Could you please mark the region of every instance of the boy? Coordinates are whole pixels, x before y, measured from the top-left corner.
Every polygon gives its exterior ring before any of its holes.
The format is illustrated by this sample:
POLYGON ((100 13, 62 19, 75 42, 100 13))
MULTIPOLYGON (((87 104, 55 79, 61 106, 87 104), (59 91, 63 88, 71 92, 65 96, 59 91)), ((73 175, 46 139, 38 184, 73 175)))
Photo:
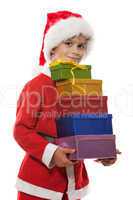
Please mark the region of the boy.
MULTIPOLYGON (((41 66, 45 65, 42 72, 37 76, 28 82, 24 87, 19 97, 17 104, 16 120, 14 128, 14 137, 18 144, 25 150, 26 154, 20 168, 16 185, 18 192, 18 200, 43 200, 47 199, 58 200, 75 200, 80 199, 87 195, 89 182, 87 172, 83 161, 75 161, 73 162, 68 159, 67 155, 72 153, 76 150, 68 148, 62 148, 54 144, 54 138, 57 137, 55 121, 54 117, 47 117, 44 115, 48 112, 53 113, 56 109, 54 106, 57 98, 54 84, 51 78, 49 67, 45 63, 47 60, 47 63, 58 59, 68 61, 72 61, 79 63, 89 51, 93 38, 93 34, 89 24, 85 21, 81 15, 66 11, 59 11, 55 13, 49 13, 47 16, 47 23, 45 28, 42 47, 40 57, 40 64, 41 66)), ((105 165, 110 165, 114 163, 116 159, 109 160, 99 160, 105 165)))

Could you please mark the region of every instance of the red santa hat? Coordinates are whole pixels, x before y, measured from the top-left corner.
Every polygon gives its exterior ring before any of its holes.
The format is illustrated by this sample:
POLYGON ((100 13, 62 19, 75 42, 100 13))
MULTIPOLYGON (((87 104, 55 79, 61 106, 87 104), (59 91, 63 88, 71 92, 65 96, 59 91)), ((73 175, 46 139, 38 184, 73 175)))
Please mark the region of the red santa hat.
MULTIPOLYGON (((44 32, 42 46, 40 54, 39 63, 39 65, 43 66, 44 65, 46 61, 50 62, 50 51, 59 44, 63 41, 68 39, 76 35, 82 34, 87 37, 90 37, 92 40, 93 32, 90 26, 86 20, 79 14, 70 12, 71 11, 57 11, 59 12, 49 13, 47 15, 47 20, 44 32)), ((89 40, 89 44, 90 46, 90 42, 89 40)))

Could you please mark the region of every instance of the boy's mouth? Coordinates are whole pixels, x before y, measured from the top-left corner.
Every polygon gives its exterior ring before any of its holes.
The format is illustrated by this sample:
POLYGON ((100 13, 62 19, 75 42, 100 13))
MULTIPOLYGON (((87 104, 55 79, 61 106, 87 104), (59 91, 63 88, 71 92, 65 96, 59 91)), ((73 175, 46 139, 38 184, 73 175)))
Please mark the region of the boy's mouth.
POLYGON ((81 58, 79 57, 77 57, 67 56, 69 59, 74 61, 79 62, 81 58))

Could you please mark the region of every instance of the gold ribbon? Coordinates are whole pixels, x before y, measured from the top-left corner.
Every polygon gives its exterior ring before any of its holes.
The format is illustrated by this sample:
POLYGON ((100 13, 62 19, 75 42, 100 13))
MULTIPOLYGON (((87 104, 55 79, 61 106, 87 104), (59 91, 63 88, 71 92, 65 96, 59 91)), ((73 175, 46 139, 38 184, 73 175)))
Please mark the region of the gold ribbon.
POLYGON ((72 61, 68 61, 58 60, 60 59, 56 60, 50 63, 50 67, 54 67, 59 64, 69 64, 74 66, 72 67, 70 72, 72 76, 72 86, 79 89, 81 91, 85 94, 86 92, 86 90, 81 87, 76 85, 75 83, 76 81, 75 80, 75 76, 73 71, 76 69, 86 70, 85 69, 87 70, 89 68, 85 65, 78 64, 72 61))
POLYGON ((80 64, 77 65, 73 67, 72 68, 70 72, 71 72, 72 76, 72 87, 74 87, 81 91, 84 95, 86 94, 86 90, 80 86, 75 84, 76 80, 75 81, 75 76, 73 71, 76 69, 81 69, 82 70, 87 69, 87 67, 83 65, 78 65, 80 64))
POLYGON ((59 64, 74 64, 74 62, 66 61, 60 60, 62 59, 58 59, 54 61, 52 61, 49 65, 50 67, 54 67, 59 64))
POLYGON ((74 62, 72 61, 64 61, 60 59, 56 59, 58 60, 52 61, 49 65, 50 67, 54 67, 59 64, 68 64, 72 65, 77 68, 83 69, 87 69, 87 66, 86 65, 82 65, 74 62))
POLYGON ((87 67, 83 65, 78 65, 80 64, 77 65, 73 67, 72 68, 70 72, 71 72, 72 76, 72 85, 76 84, 75 83, 75 76, 73 71, 76 69, 80 69, 83 70, 87 69, 87 67))

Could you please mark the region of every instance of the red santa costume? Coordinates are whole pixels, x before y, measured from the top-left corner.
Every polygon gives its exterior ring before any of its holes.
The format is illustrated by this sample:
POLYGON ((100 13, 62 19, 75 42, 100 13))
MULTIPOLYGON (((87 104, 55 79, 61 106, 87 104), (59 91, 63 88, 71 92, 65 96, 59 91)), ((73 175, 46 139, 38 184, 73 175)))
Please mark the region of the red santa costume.
POLYGON ((51 74, 48 66, 45 61, 50 62, 50 52, 52 48, 57 46, 61 42, 76 35, 83 33, 83 35, 92 37, 92 31, 88 23, 84 20, 82 16, 68 11, 59 11, 55 13, 49 13, 47 16, 47 21, 44 33, 42 47, 40 55, 40 65, 43 69, 41 73, 26 83, 21 93, 17 102, 16 119, 14 127, 14 137, 18 144, 24 149, 26 153, 20 168, 16 184, 16 187, 19 193, 18 200, 32 200, 47 199, 58 200, 65 199, 74 200, 87 196, 89 181, 87 173, 83 160, 74 165, 60 168, 56 166, 51 162, 53 154, 58 147, 54 142, 54 138, 57 137, 55 118, 54 114, 56 110, 57 93, 53 82, 51 78, 51 74))

